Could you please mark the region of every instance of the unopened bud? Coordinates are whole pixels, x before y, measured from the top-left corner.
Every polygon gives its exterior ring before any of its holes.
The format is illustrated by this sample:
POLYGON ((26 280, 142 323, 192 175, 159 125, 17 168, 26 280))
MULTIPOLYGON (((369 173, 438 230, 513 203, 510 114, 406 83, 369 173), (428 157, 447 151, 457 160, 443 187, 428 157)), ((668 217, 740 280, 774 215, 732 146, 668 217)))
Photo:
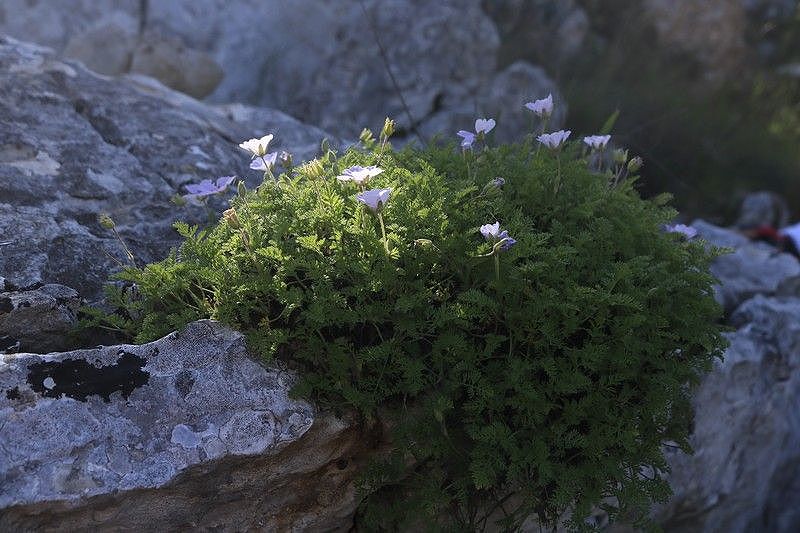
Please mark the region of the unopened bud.
POLYGON ((366 146, 371 146, 374 142, 374 137, 372 132, 368 128, 364 128, 361 133, 359 137, 360 142, 366 146))
POLYGON ((304 173, 309 177, 315 179, 323 177, 324 173, 324 168, 322 164, 317 158, 305 164, 303 168, 304 173))
POLYGON ((387 139, 392 136, 395 130, 395 122, 391 119, 387 117, 385 120, 381 135, 383 139, 387 139))
POLYGON ((103 213, 98 216, 98 221, 103 228, 108 230, 112 230, 115 228, 115 224, 113 220, 108 214, 103 213))
POLYGON ((629 161, 627 165, 627 169, 629 173, 633 174, 639 171, 643 165, 643 160, 640 156, 636 156, 629 161))
POLYGON ((223 218, 230 227, 234 229, 237 229, 241 227, 241 225, 236 212, 234 208, 231 208, 223 212, 223 218))
POLYGON ((237 185, 237 192, 240 197, 245 197, 247 193, 247 189, 244 180, 240 180, 237 185))
POLYGON ((628 150, 619 148, 614 150, 613 157, 615 162, 621 164, 625 164, 628 160, 628 150))
POLYGON ((291 168, 293 164, 293 158, 292 154, 285 150, 280 152, 279 159, 282 165, 287 168, 291 168))

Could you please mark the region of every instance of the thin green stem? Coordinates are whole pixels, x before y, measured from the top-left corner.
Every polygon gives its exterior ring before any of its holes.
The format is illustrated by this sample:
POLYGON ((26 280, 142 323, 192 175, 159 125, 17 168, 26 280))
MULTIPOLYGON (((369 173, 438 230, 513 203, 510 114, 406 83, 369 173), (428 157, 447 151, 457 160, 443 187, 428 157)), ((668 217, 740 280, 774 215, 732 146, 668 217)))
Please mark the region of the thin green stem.
POLYGON ((495 277, 498 284, 500 283, 500 261, 498 252, 493 254, 494 258, 495 276, 495 277))
POLYGON ((387 255, 390 251, 389 244, 386 232, 384 221, 381 213, 379 211, 377 214, 380 224, 382 233, 382 237, 387 255))

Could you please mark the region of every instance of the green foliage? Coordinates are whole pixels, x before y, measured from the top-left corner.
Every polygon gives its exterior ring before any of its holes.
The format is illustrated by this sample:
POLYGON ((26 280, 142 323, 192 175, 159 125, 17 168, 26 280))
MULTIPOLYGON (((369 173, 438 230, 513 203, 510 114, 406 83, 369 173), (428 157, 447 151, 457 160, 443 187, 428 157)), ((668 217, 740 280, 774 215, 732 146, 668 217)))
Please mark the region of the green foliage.
POLYGON ((137 342, 150 341, 196 318, 216 318, 246 333, 252 349, 266 359, 279 358, 299 368, 301 378, 294 392, 332 410, 356 410, 366 419, 388 419, 396 452, 364 473, 363 486, 369 496, 360 517, 365 528, 380 529, 415 525, 434 530, 479 530, 502 518, 501 527, 512 529, 533 512, 545 523, 553 523, 569 512, 577 529, 595 505, 612 502, 621 511, 641 509, 668 494, 662 442, 687 446, 689 388, 723 349, 707 266, 713 254, 699 242, 686 242, 659 229, 676 214, 663 201, 640 200, 631 177, 621 180, 589 170, 576 145, 558 155, 533 146, 533 141, 461 153, 451 146, 396 151, 372 139, 340 155, 331 152, 251 191, 240 190, 220 223, 208 229, 176 225, 186 242, 163 262, 125 271, 121 277, 136 284, 139 296, 127 298, 128 317, 136 317, 137 342), (391 197, 381 212, 386 229, 385 243, 378 216, 356 200, 357 186, 334 178, 351 165, 378 165, 385 170, 368 187, 391 187, 391 197), (509 250, 493 253, 478 227, 496 220, 519 242, 509 250), (501 188, 489 182, 498 175, 507 180, 501 188))

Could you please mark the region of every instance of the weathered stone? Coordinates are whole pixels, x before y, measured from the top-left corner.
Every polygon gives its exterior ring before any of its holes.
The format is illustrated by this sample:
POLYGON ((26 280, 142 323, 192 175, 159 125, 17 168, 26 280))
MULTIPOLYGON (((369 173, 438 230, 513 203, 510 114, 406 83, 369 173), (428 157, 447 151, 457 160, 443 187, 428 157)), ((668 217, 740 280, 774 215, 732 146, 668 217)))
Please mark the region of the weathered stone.
POLYGON ((187 47, 177 38, 167 38, 154 34, 144 35, 139 44, 133 51, 130 66, 130 72, 142 74, 153 77, 171 88, 197 98, 202 98, 212 93, 224 76, 221 68, 211 57, 204 53, 187 47))
POLYGON ((11 291, 0 290, 0 353, 14 351, 45 352, 68 349, 72 347, 68 334, 77 321, 77 313, 81 305, 81 300, 76 291, 66 286, 51 284, 25 290, 11 291))
POLYGON ((243 336, 211 321, 199 321, 154 343, 138 346, 117 346, 46 355, 22 354, 0 356, 0 487, 0 529, 4 531, 151 530, 156 523, 161 530, 202 529, 284 531, 349 529, 358 500, 354 486, 356 472, 380 445, 373 435, 351 422, 320 414, 307 403, 287 396, 294 379, 292 373, 277 367, 263 367, 248 357, 243 336))
POLYGON ((757 296, 740 306, 730 321, 741 329, 729 335, 730 345, 723 360, 703 381, 694 396, 695 419, 691 444, 695 452, 692 456, 673 451, 669 452, 670 480, 674 493, 669 503, 659 508, 656 517, 667 532, 792 532, 800 530, 800 486, 797 475, 800 464, 800 420, 797 416, 800 392, 800 299, 757 296))
POLYGON ((744 198, 735 227, 744 229, 762 226, 770 226, 776 228, 782 228, 789 224, 789 209, 785 200, 773 192, 763 191, 749 194, 744 198))
MULTIPOLYGON (((169 199, 183 192, 185 184, 236 173, 252 185, 261 181, 261 174, 247 169, 248 157, 235 145, 248 137, 280 129, 273 146, 295 152, 296 162, 313 155, 322 138, 330 136, 274 110, 259 110, 259 124, 233 122, 221 111, 141 76, 118 81, 94 75, 79 64, 58 60, 46 49, 0 37, 0 154, 0 242, 4 243, 0 257, 0 272, 19 286, 54 282, 68 285, 90 300, 97 297, 110 272, 126 261, 119 243, 97 221, 97 215, 105 211, 115 220, 119 233, 126 240, 140 264, 161 258, 179 241, 171 225, 177 218, 200 224, 209 218, 206 208, 174 206, 169 199)), ((221 201, 213 201, 212 208, 223 208, 221 201)))
POLYGON ((77 60, 83 63, 86 67, 95 72, 107 75, 116 75, 128 72, 131 66, 133 52, 137 45, 138 39, 138 22, 130 14, 120 11, 115 11, 101 19, 84 31, 72 35, 64 48, 65 57, 77 60))
POLYGON ((496 24, 501 38, 499 53, 501 61, 510 63, 521 59, 532 60, 549 67, 556 67, 563 61, 571 58, 581 50, 590 28, 590 20, 586 13, 575 0, 482 0, 483 8, 496 24))
POLYGON ((794 256, 779 251, 764 243, 752 242, 743 235, 735 231, 717 227, 702 221, 696 221, 691 225, 697 230, 700 237, 717 246, 733 248, 732 252, 715 259, 711 267, 711 273, 720 281, 715 287, 715 297, 728 313, 733 312, 741 303, 758 294, 774 295, 783 281, 800 274, 800 264, 794 256))

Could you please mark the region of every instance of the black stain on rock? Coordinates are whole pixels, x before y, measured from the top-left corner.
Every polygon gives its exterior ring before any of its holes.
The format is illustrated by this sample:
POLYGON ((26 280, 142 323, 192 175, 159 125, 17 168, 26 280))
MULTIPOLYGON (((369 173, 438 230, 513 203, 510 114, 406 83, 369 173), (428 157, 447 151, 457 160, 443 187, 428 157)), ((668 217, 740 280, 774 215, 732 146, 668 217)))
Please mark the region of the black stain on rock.
POLYGON ((11 312, 14 308, 11 298, 7 297, 2 297, 4 298, 0 298, 0 313, 6 313, 11 312))
POLYGON ((142 370, 146 363, 145 358, 126 352, 120 352, 120 356, 115 364, 97 367, 84 360, 66 360, 58 362, 43 362, 30 365, 27 380, 33 390, 45 397, 58 398, 63 395, 85 402, 90 395, 97 395, 109 403, 111 394, 119 391, 126 400, 134 390, 148 383, 150 374, 142 370), (52 381, 44 383, 49 377, 52 381))
POLYGON ((13 387, 15 388, 6 390, 6 398, 9 400, 17 400, 21 398, 21 395, 18 387, 13 387))
POLYGON ((190 393, 194 385, 195 381, 191 372, 187 370, 182 370, 177 376, 175 382, 175 387, 181 394, 184 398, 190 393))

